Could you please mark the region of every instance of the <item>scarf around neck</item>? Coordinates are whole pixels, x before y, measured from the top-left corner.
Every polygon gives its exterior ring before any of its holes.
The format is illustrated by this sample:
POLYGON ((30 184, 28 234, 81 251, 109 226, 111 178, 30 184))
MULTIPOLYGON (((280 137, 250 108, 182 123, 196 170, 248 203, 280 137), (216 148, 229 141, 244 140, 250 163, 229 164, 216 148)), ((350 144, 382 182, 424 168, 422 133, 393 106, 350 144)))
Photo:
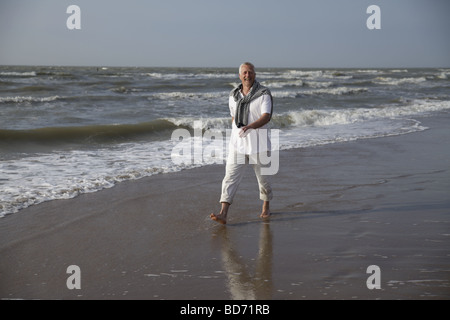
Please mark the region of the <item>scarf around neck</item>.
MULTIPOLYGON (((262 86, 256 79, 250 91, 247 95, 242 98, 240 97, 240 93, 242 89, 243 85, 241 84, 232 90, 230 94, 234 99, 237 104, 236 106, 235 119, 235 123, 238 128, 248 125, 248 121, 249 107, 251 102, 256 99, 266 94, 270 96, 272 104, 272 109, 273 111, 273 98, 270 91, 267 87, 262 86)), ((270 115, 272 116, 272 110, 270 115)))

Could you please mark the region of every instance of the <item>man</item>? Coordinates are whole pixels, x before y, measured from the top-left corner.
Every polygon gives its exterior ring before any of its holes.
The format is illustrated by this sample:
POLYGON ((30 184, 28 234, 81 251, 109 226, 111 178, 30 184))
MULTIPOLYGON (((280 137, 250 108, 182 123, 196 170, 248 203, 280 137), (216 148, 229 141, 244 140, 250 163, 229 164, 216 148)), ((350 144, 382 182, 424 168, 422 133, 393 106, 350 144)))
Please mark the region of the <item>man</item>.
POLYGON ((239 67, 239 77, 242 83, 231 91, 229 99, 229 106, 232 119, 232 131, 230 140, 229 153, 226 166, 226 173, 222 183, 221 210, 219 214, 211 213, 210 218, 215 221, 222 224, 226 224, 228 211, 243 176, 246 164, 252 164, 258 181, 260 193, 260 198, 263 202, 261 218, 268 218, 270 215, 270 201, 272 198, 272 191, 268 175, 262 174, 261 169, 265 167, 260 160, 263 154, 270 152, 271 146, 270 139, 268 135, 267 125, 271 119, 273 108, 273 99, 270 90, 259 83, 256 79, 255 66, 247 61, 239 67))

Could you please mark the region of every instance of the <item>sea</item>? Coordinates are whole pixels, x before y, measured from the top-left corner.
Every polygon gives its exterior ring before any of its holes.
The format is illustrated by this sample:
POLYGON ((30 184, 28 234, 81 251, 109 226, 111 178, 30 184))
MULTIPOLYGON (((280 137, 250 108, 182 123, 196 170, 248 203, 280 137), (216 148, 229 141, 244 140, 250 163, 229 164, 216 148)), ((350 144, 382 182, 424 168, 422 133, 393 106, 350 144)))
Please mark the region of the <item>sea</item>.
MULTIPOLYGON (((231 119, 228 104, 229 91, 239 83, 238 68, 176 68, 0 66, 0 218, 15 213, 27 207, 55 199, 66 199, 112 187, 123 181, 138 179, 157 174, 169 174, 182 170, 225 162, 226 152, 216 152, 218 148, 226 148, 231 119)), ((274 112, 270 127, 277 132, 277 143, 272 146, 281 151, 294 148, 306 148, 322 145, 408 134, 428 129, 418 119, 450 112, 450 69, 337 69, 257 68, 257 80, 271 89, 274 100, 274 112)))

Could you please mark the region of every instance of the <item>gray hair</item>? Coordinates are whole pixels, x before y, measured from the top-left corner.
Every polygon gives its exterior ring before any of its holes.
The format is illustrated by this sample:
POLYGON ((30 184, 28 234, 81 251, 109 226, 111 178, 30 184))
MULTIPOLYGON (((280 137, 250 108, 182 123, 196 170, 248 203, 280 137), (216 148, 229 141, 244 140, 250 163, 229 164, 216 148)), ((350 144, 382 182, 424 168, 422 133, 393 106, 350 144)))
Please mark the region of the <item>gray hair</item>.
POLYGON ((240 65, 239 70, 239 74, 241 74, 242 67, 244 66, 248 66, 252 68, 253 70, 254 71, 255 71, 255 67, 252 63, 248 62, 244 62, 244 63, 240 65))

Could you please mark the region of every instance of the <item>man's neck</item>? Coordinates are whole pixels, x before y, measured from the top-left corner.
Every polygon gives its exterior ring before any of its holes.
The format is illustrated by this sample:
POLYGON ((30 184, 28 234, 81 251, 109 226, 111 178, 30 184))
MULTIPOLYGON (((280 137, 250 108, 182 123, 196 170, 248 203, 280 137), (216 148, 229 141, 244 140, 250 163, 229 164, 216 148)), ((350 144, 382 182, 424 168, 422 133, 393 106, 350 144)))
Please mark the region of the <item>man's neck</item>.
POLYGON ((254 83, 253 82, 251 86, 247 86, 244 84, 243 83, 242 89, 241 91, 244 96, 245 96, 251 91, 251 87, 252 88, 254 83))

